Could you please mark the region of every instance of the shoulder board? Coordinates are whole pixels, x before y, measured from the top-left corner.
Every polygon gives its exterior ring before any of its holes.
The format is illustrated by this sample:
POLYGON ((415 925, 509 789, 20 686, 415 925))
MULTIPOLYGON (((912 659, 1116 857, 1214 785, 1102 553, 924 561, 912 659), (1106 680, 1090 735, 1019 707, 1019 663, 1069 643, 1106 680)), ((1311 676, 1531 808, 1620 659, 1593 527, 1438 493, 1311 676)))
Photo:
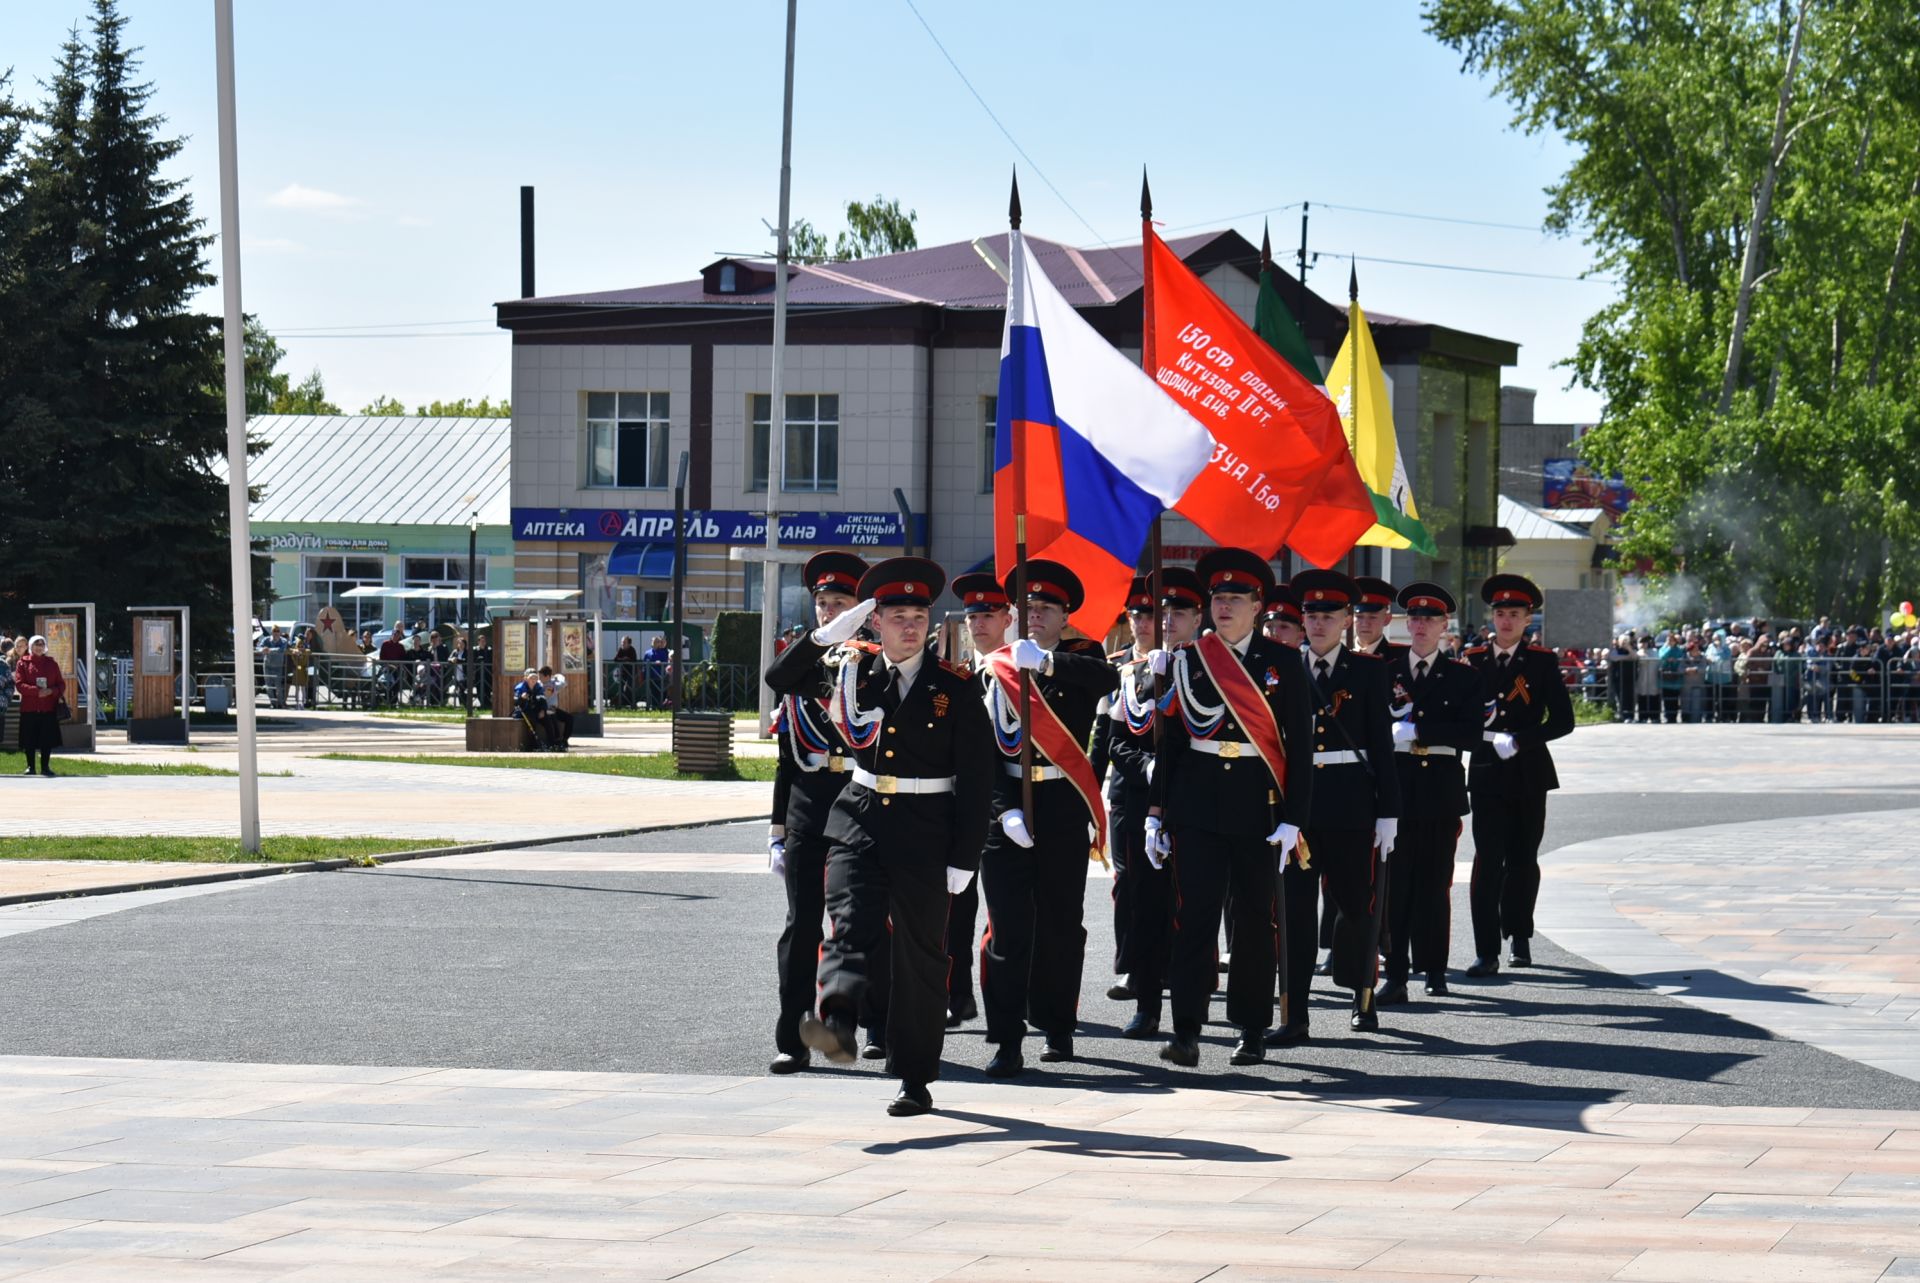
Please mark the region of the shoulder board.
POLYGON ((1131 663, 1134 658, 1127 649, 1107 654, 1106 658, 1110 663, 1117 664, 1131 663))
POLYGON ((878 643, 856 638, 842 644, 847 647, 865 654, 874 655, 881 653, 882 648, 878 643))
POLYGON ((1531 644, 1526 648, 1531 652, 1541 653, 1553 656, 1558 657, 1552 649, 1535 644, 1531 644))
POLYGON ((1104 655, 1104 651, 1099 642, 1086 638, 1062 639, 1056 649, 1069 653, 1091 653, 1104 655))
POLYGON ((1462 658, 1488 653, 1489 648, 1483 645, 1469 648, 1465 651, 1462 658))
POLYGON ((1373 662, 1377 662, 1387 657, 1369 652, 1353 651, 1347 653, 1356 658, 1363 659, 1373 662))
POLYGON ((971 669, 967 666, 950 662, 941 658, 938 662, 941 669, 951 675, 964 679, 969 679, 972 675, 971 669))

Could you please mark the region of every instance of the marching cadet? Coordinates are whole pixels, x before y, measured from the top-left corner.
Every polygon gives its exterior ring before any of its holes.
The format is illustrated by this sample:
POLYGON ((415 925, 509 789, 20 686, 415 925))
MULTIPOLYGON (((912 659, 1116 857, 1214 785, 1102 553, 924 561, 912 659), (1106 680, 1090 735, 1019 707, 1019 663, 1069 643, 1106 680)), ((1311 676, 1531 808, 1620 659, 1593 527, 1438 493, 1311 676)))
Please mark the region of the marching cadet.
POLYGON ((1193 641, 1199 627, 1201 583, 1192 569, 1163 568, 1157 610, 1146 579, 1138 580, 1128 608, 1135 643, 1119 669, 1119 685, 1105 723, 1114 778, 1110 794, 1110 843, 1114 880, 1115 932, 1119 946, 1116 967, 1128 977, 1124 995, 1109 990, 1109 999, 1135 1002, 1135 1013, 1121 1031, 1124 1038, 1145 1039, 1160 1035, 1162 1000, 1169 965, 1174 906, 1171 872, 1149 860, 1143 844, 1155 764, 1156 677, 1164 678, 1170 651, 1193 641), (1166 617, 1166 646, 1157 643, 1161 613, 1166 617))
POLYGON ((1360 594, 1353 613, 1354 652, 1388 659, 1391 651, 1404 648, 1404 644, 1388 641, 1385 634, 1391 619, 1397 591, 1393 585, 1382 578, 1370 576, 1356 576, 1352 579, 1360 594))
POLYGON ((925 1114, 933 1107, 928 1085, 939 1076, 946 1003, 948 897, 966 890, 977 870, 992 790, 991 731, 972 682, 929 655, 930 605, 943 591, 945 572, 928 559, 897 556, 870 567, 858 583, 859 604, 789 645, 770 665, 769 683, 791 687, 832 648, 849 640, 871 616, 879 650, 839 665, 829 703, 830 716, 855 758, 850 781, 835 801, 827 822, 826 908, 833 927, 820 949, 818 1010, 802 1017, 802 1042, 837 1064, 854 1059, 854 1020, 883 950, 891 955, 886 1068, 902 1085, 887 1111, 894 1116, 925 1114))
POLYGON ((1479 676, 1470 666, 1442 655, 1439 646, 1456 603, 1445 587, 1420 581, 1402 589, 1397 600, 1406 617, 1411 646, 1394 647, 1388 661, 1392 685, 1394 758, 1400 782, 1401 812, 1389 885, 1386 983, 1375 996, 1377 1006, 1406 1002, 1410 971, 1424 972, 1427 997, 1446 996, 1451 919, 1451 892, 1460 819, 1469 810, 1463 755, 1481 744, 1484 702, 1479 676))
POLYGON ((1511 939, 1511 966, 1530 966, 1534 911, 1540 880, 1538 857, 1544 831, 1547 793, 1559 785, 1548 743, 1573 731, 1573 709, 1553 651, 1525 643, 1525 631, 1544 599, 1538 587, 1521 575, 1497 574, 1484 581, 1480 596, 1491 609, 1494 636, 1491 644, 1470 648, 1463 657, 1481 676, 1487 700, 1482 741, 1474 747, 1468 776, 1476 851, 1469 891, 1477 957, 1466 973, 1473 978, 1498 974, 1502 937, 1511 939))
MULTIPOLYGON (((957 667, 963 676, 975 678, 981 670, 981 659, 1007 643, 1012 621, 1009 597, 990 572, 973 572, 956 577, 951 588, 961 602, 975 660, 957 667)), ((979 901, 979 885, 976 880, 952 898, 948 919, 947 950, 949 958, 947 1028, 954 1028, 980 1014, 973 987, 975 935, 979 901)))
POLYGON ((1304 642, 1305 637, 1298 599, 1289 585, 1276 584, 1266 602, 1266 609, 1262 616, 1262 631, 1269 639, 1297 650, 1304 642))
MULTIPOLYGON (((776 949, 779 1007, 775 1033, 777 1054, 769 1069, 778 1075, 807 1069, 811 1056, 799 1036, 800 1017, 812 1008, 819 948, 823 938, 827 817, 848 777, 850 762, 845 743, 826 715, 825 707, 839 663, 872 651, 872 644, 851 640, 824 655, 814 666, 780 674, 796 683, 791 688, 774 687, 783 696, 776 715, 778 758, 769 840, 769 871, 783 879, 789 909, 776 949)), ((845 552, 823 552, 812 557, 803 568, 803 580, 812 594, 817 623, 824 626, 856 604, 856 587, 867 566, 861 558, 845 552)), ((885 1057, 885 967, 876 972, 868 1006, 860 1013, 867 1030, 862 1056, 873 1060, 885 1057)))
POLYGON ((1297 574, 1291 582, 1304 612, 1307 645, 1299 655, 1319 705, 1312 721, 1313 797, 1305 836, 1311 867, 1286 869, 1288 968, 1287 1023, 1267 1041, 1274 1046, 1294 1045, 1310 1039, 1308 1002, 1313 954, 1316 894, 1322 882, 1333 908, 1332 978, 1355 993, 1349 1027, 1362 1032, 1379 1028, 1373 1000, 1378 968, 1379 930, 1385 909, 1379 884, 1394 846, 1400 810, 1399 779, 1392 762, 1391 686, 1385 661, 1348 650, 1341 640, 1362 592, 1351 578, 1337 571, 1310 569, 1297 574))
POLYGON ((1118 683, 1099 643, 1082 638, 1062 639, 1069 615, 1084 603, 1084 590, 1075 572, 1055 560, 1027 561, 1024 603, 1028 635, 984 658, 979 681, 1001 753, 993 788, 994 824, 988 829, 981 865, 988 924, 982 947, 981 992, 989 1042, 997 1047, 984 1072, 991 1078, 1013 1077, 1025 1070, 1022 1042, 1029 1023, 1045 1037, 1042 1062, 1070 1061, 1085 952, 1084 910, 1088 859, 1105 845, 1106 814, 1086 748, 1099 703, 1118 683), (1021 744, 1032 734, 1032 817, 1022 809, 1021 744), (1031 674, 1031 717, 1022 718, 1020 673, 1031 674))
POLYGON ((1199 1064, 1198 1041, 1217 976, 1217 949, 1223 903, 1231 891, 1235 943, 1227 980, 1227 1017, 1241 1032, 1230 1063, 1251 1065, 1264 1059, 1263 1036, 1272 1023, 1276 972, 1276 860, 1289 856, 1309 815, 1314 779, 1311 742, 1313 698, 1298 655, 1258 634, 1258 622, 1274 576, 1266 561, 1244 549, 1222 548, 1204 555, 1195 570, 1209 600, 1214 630, 1173 653, 1169 666, 1172 688, 1162 709, 1164 725, 1144 834, 1145 848, 1156 867, 1172 859, 1177 906, 1170 972, 1173 1032, 1160 1057, 1187 1068, 1199 1064))
MULTIPOLYGON (((1129 811, 1128 781, 1121 775, 1111 755, 1116 735, 1128 735, 1125 711, 1121 704, 1134 665, 1143 664, 1157 646, 1158 614, 1147 576, 1136 576, 1130 585, 1125 610, 1117 624, 1128 629, 1129 644, 1108 655, 1108 661, 1115 669, 1119 688, 1098 705, 1089 756, 1096 777, 1102 781, 1109 819, 1109 862, 1115 946, 1113 969, 1115 980, 1105 994, 1110 1001, 1133 1001, 1129 946, 1133 884, 1127 875, 1129 858, 1139 851, 1138 840, 1145 814, 1144 804, 1129 811)), ((1152 697, 1149 693, 1145 700, 1150 715, 1152 697)), ((1151 671, 1147 671, 1146 688, 1151 688, 1151 671)))

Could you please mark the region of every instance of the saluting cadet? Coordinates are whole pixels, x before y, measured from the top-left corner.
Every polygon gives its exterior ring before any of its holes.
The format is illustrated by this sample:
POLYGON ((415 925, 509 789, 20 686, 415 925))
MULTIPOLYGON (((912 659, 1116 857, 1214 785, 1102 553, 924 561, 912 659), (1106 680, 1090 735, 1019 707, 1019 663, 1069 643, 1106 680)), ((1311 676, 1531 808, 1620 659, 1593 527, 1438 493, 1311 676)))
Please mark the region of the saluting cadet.
MULTIPOLYGON (((776 947, 779 1006, 775 1032, 777 1054, 769 1068, 778 1075, 807 1069, 811 1055, 799 1036, 799 1021, 813 1006, 819 947, 823 938, 827 817, 846 780, 851 757, 825 711, 837 665, 872 650, 872 644, 855 639, 826 653, 810 668, 768 674, 769 684, 783 696, 776 715, 778 762, 769 837, 769 871, 783 879, 787 897, 787 917, 776 947), (774 685, 780 678, 798 683, 790 688, 774 685)), ((803 568, 803 580, 812 594, 817 623, 823 626, 856 604, 855 591, 867 564, 855 554, 829 551, 814 555, 803 568)), ((874 1060, 885 1056, 885 966, 877 970, 861 1020, 868 1030, 861 1055, 874 1060)))
POLYGON ((1451 892, 1461 817, 1469 811, 1463 755, 1480 745, 1485 702, 1478 674, 1470 666, 1442 655, 1439 646, 1456 603, 1445 587, 1422 581, 1402 589, 1397 602, 1406 615, 1411 646, 1395 647, 1388 661, 1392 685, 1394 758, 1400 780, 1401 812, 1389 883, 1386 983, 1375 996, 1377 1006, 1405 1002, 1410 971, 1423 972, 1428 997, 1446 995, 1451 919, 1451 892))
POLYGON ((1190 568, 1164 568, 1157 611, 1145 579, 1135 581, 1140 591, 1130 602, 1129 617, 1135 636, 1131 654, 1119 667, 1119 683, 1105 723, 1114 778, 1110 793, 1110 849, 1113 865, 1116 939, 1119 943, 1116 967, 1128 977, 1124 996, 1110 989, 1108 997, 1135 1002, 1135 1012, 1122 1031, 1124 1038, 1145 1039, 1160 1035, 1162 1004, 1170 957, 1174 902, 1171 871, 1149 860, 1143 843, 1155 764, 1156 676, 1164 680, 1170 651, 1191 642, 1198 631, 1201 599, 1200 580, 1190 568), (1166 615, 1166 646, 1157 641, 1159 614, 1166 615))
POLYGON ((1304 613, 1307 646, 1299 654, 1318 704, 1313 720, 1313 798, 1305 836, 1311 868, 1288 867, 1286 893, 1289 943, 1287 1022, 1268 1042, 1274 1046, 1294 1045, 1310 1039, 1308 1008, 1317 892, 1322 885, 1333 907, 1332 978, 1354 993, 1350 1027, 1358 1032, 1379 1028, 1373 998, 1377 979, 1379 932, 1385 909, 1380 882, 1395 841, 1400 805, 1399 780, 1392 762, 1391 686, 1385 661, 1347 650, 1342 639, 1361 591, 1352 579, 1336 570, 1308 569, 1291 581, 1304 613))
POLYGON ((1297 650, 1305 641, 1302 617, 1297 597, 1289 585, 1277 584, 1268 597, 1262 619, 1262 631, 1269 639, 1297 650))
MULTIPOLYGON (((1009 597, 991 572, 973 572, 956 577, 951 588, 961 602, 975 660, 956 667, 967 678, 977 678, 980 658, 1004 646, 1009 638, 1012 620, 1009 597)), ((947 950, 949 959, 947 1027, 954 1028, 980 1014, 974 991, 975 942, 979 900, 979 883, 977 879, 952 898, 948 919, 947 950)))
POLYGON ((802 1040, 837 1064, 854 1058, 854 1021, 880 953, 891 954, 886 1069, 902 1083, 887 1112, 902 1117, 931 1111, 930 1082, 937 1079, 944 1036, 947 961, 945 937, 949 897, 966 889, 977 869, 992 789, 991 731, 973 683, 928 654, 930 606, 944 588, 945 572, 926 558, 899 557, 871 566, 859 583, 860 603, 791 645, 772 661, 773 681, 790 666, 804 671, 872 616, 880 650, 839 666, 830 703, 831 717, 856 758, 850 781, 834 804, 827 825, 826 907, 833 928, 820 949, 818 1009, 801 1020, 802 1040))
POLYGON ((1540 878, 1539 849, 1545 830, 1546 794, 1559 786, 1548 743, 1573 731, 1574 715, 1555 654, 1547 648, 1527 645, 1524 632, 1544 599, 1536 584, 1517 574, 1498 574, 1484 581, 1481 599, 1492 608, 1493 643, 1468 649, 1464 658, 1481 676, 1487 700, 1482 742, 1474 747, 1468 776, 1476 851, 1469 892, 1477 958, 1466 974, 1477 978, 1499 973, 1501 938, 1511 939, 1511 966, 1531 966, 1530 942, 1540 878))
POLYGON ((1353 652, 1387 658, 1392 650, 1404 648, 1404 644, 1387 641, 1386 635, 1397 593, 1396 587, 1384 579, 1372 576, 1354 576, 1353 581, 1359 593, 1353 616, 1353 652))
POLYGON ((1227 981, 1227 1017, 1241 1032, 1230 1063, 1251 1064, 1264 1060, 1263 1035, 1272 1024, 1276 970, 1276 860, 1289 856, 1310 813, 1312 789, 1312 696, 1298 654, 1258 634, 1259 617, 1274 577, 1267 562, 1245 549, 1223 548, 1204 555, 1195 570, 1209 597, 1214 630, 1174 652, 1169 665, 1171 684, 1143 842, 1155 865, 1172 859, 1177 906, 1170 972, 1173 1032, 1160 1057, 1183 1067, 1199 1064, 1198 1041, 1217 976, 1217 950, 1223 902, 1231 891, 1235 941, 1227 981))
POLYGON ((983 658, 979 681, 1001 753, 993 788, 994 825, 989 826, 981 865, 988 924, 982 947, 981 994, 989 1041, 997 1047, 984 1072, 990 1077, 1011 1077, 1024 1071, 1022 1042, 1029 1023, 1044 1036, 1043 1062, 1070 1061, 1085 952, 1084 911, 1088 860, 1105 844, 1106 817, 1100 787, 1086 752, 1098 704, 1118 683, 1097 641, 1062 638, 1070 614, 1084 603, 1084 590, 1076 574, 1058 561, 1039 559, 1027 562, 1024 609, 1029 636, 983 658), (1021 740, 1032 734, 1032 816, 1022 810, 1021 740), (1023 719, 1019 693, 1021 672, 1031 674, 1031 716, 1023 719))

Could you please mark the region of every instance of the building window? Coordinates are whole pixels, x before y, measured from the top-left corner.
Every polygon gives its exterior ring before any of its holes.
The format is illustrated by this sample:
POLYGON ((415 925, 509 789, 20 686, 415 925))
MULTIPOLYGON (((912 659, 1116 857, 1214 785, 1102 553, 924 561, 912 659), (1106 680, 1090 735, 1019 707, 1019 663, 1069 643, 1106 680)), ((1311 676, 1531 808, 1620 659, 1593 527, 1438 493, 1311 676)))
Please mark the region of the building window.
POLYGON ((662 392, 588 392, 587 396, 587 486, 597 488, 629 488, 662 489, 668 488, 669 394, 662 392))
MULTIPOLYGON (((409 589, 450 589, 464 592, 468 586, 468 560, 464 554, 422 556, 410 555, 403 558, 403 587, 409 589)), ((403 597, 409 617, 418 622, 424 621, 431 627, 438 627, 443 620, 462 620, 467 612, 465 600, 423 599, 403 597)), ((473 582, 476 593, 486 588, 486 555, 476 555, 473 582)), ((475 604, 484 612, 484 604, 475 604)))
MULTIPOLYGON (((785 396, 784 473, 782 483, 783 491, 835 491, 838 487, 838 396, 833 394, 794 394, 785 396)), ((757 393, 751 399, 753 469, 748 489, 763 492, 767 487, 771 396, 757 393)))
POLYGON ((304 592, 308 595, 301 612, 303 618, 313 619, 324 606, 334 606, 345 624, 356 631, 363 627, 376 627, 384 623, 382 599, 343 597, 346 592, 357 587, 382 587, 385 582, 385 559, 381 557, 357 557, 328 555, 304 557, 304 592))
POLYGON ((981 397, 983 409, 980 494, 993 494, 996 469, 995 453, 997 420, 997 396, 981 397))

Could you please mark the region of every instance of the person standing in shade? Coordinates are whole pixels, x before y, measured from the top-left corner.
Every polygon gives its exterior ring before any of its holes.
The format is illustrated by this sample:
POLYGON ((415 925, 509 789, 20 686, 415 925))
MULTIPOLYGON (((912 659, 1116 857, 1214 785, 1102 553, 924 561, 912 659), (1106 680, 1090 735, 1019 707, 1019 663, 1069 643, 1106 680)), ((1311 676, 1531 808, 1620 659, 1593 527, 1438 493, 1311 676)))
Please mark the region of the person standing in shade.
POLYGON ((1335 984, 1354 992, 1349 1028, 1361 1032, 1379 1028, 1373 999, 1378 973, 1381 920, 1386 910, 1380 883, 1395 842, 1400 811, 1399 780, 1392 762, 1391 686, 1385 661, 1346 649, 1342 639, 1362 590, 1339 571, 1310 569, 1297 574, 1291 582, 1304 614, 1307 645, 1299 654, 1319 705, 1313 719, 1313 799, 1305 837, 1312 869, 1290 866, 1285 873, 1289 948, 1287 1022, 1268 1042, 1274 1046, 1294 1045, 1310 1039, 1309 998, 1316 894, 1323 886, 1333 910, 1331 974, 1335 984))
POLYGON ((837 1064, 855 1059, 854 1023, 880 951, 890 955, 886 1069, 902 1083, 887 1112, 906 1117, 932 1111, 930 1083, 938 1078, 945 1028, 947 958, 945 936, 950 896, 963 891, 975 876, 986 834, 994 770, 991 727, 974 683, 929 655, 930 606, 944 588, 945 573, 927 559, 899 556, 870 567, 857 588, 861 603, 789 646, 770 665, 770 679, 785 685, 787 668, 804 673, 872 617, 881 649, 839 667, 831 703, 833 721, 856 758, 851 781, 836 799, 827 823, 826 903, 832 929, 822 946, 818 974, 818 1006, 801 1019, 802 1042, 837 1064))
POLYGON ((980 680, 1000 751, 994 790, 995 826, 989 829, 980 865, 989 924, 982 944, 981 991, 988 1041, 997 1047, 984 1072, 990 1077, 1012 1077, 1025 1070, 1022 1043, 1029 1024, 1044 1036, 1043 1062, 1071 1061, 1087 934, 1083 926, 1088 862, 1107 828, 1105 810, 1086 750, 1099 702, 1118 682, 1097 641, 1063 638, 1069 616, 1084 604, 1084 590, 1076 574, 1058 561, 1037 559, 1027 562, 1024 610, 1029 635, 986 657, 980 680), (1021 740, 1032 734, 1032 817, 1022 807, 1021 740), (1021 672, 1029 675, 1032 716, 1024 718, 1018 691, 1021 672))
POLYGON ((1171 651, 1192 642, 1198 631, 1202 598, 1199 578, 1190 568, 1163 568, 1157 612, 1145 578, 1138 580, 1128 611, 1135 641, 1129 656, 1120 660, 1119 683, 1106 722, 1114 781, 1110 793, 1110 826, 1114 884, 1116 966, 1126 977, 1124 997, 1110 990, 1109 999, 1134 1002, 1135 1010, 1121 1034, 1133 1040, 1160 1036, 1165 984, 1169 969, 1174 913, 1172 870, 1149 859, 1145 847, 1145 821, 1152 804, 1152 782, 1156 769, 1155 725, 1159 687, 1167 675, 1171 651), (1158 645, 1159 617, 1164 615, 1166 641, 1158 645))
POLYGON ((1477 979, 1499 973, 1502 938, 1511 940, 1510 966, 1530 966, 1535 907, 1540 880, 1539 848, 1544 835, 1547 793, 1560 787, 1548 743, 1573 731, 1572 702, 1559 676, 1557 659, 1549 649, 1526 644, 1525 630, 1544 599, 1536 584, 1517 574, 1498 574, 1484 581, 1481 598, 1491 608, 1494 632, 1492 643, 1467 650, 1465 659, 1480 675, 1488 702, 1481 742, 1473 749, 1468 776, 1476 851, 1469 890, 1477 957, 1466 974, 1477 979))
POLYGON ((1223 905, 1231 893, 1235 941, 1227 977, 1227 1017, 1241 1032, 1230 1063, 1251 1065, 1264 1059, 1263 1036, 1272 1023, 1277 963, 1276 859, 1287 859, 1311 813, 1313 698, 1298 655, 1258 634, 1258 622, 1274 579, 1268 562, 1245 549, 1222 548, 1204 555, 1195 570, 1207 593, 1214 630, 1173 653, 1169 666, 1170 688, 1143 843, 1156 866, 1172 861, 1176 914, 1169 977, 1174 1031, 1160 1058, 1185 1067, 1198 1066, 1198 1043, 1218 975, 1218 941, 1223 905))
MULTIPOLYGON (((810 669, 788 665, 770 670, 767 681, 781 698, 776 717, 778 760, 769 837, 769 871, 783 880, 788 912, 776 948, 778 1010, 774 1034, 777 1054, 768 1069, 777 1075, 808 1069, 811 1054, 799 1034, 800 1020, 813 1006, 824 916, 828 818, 848 779, 853 757, 827 711, 839 666, 875 652, 873 644, 855 637, 825 652, 810 669)), ((868 564, 852 553, 828 551, 814 555, 803 567, 802 577, 812 596, 817 624, 823 628, 857 604, 856 590, 868 564)), ((867 1031, 861 1054, 864 1059, 885 1058, 886 959, 878 957, 861 1017, 867 1031)))
POLYGON ((24 776, 36 774, 34 762, 37 753, 40 761, 38 774, 52 778, 51 753, 62 745, 58 713, 64 699, 66 680, 57 662, 48 652, 46 637, 36 634, 29 639, 26 655, 15 662, 13 674, 19 707, 19 744, 25 758, 24 776))
MULTIPOLYGON (((983 669, 984 658, 1006 645, 1011 636, 1012 616, 1008 595, 992 573, 981 571, 961 575, 953 581, 952 590, 961 601, 974 660, 957 667, 963 675, 977 680, 983 669)), ((949 959, 947 1027, 952 1028, 978 1017, 979 1008, 974 989, 975 950, 979 903, 979 884, 977 880, 952 897, 948 916, 947 949, 949 959)))
POLYGON ((1402 807, 1389 884, 1386 983, 1375 997, 1378 1006, 1407 1002, 1407 982, 1412 971, 1424 973, 1427 997, 1446 996, 1451 922, 1451 892, 1461 817, 1469 811, 1463 756, 1481 743, 1485 701, 1478 674, 1467 664, 1444 657, 1438 648, 1456 601, 1438 584, 1419 581, 1400 591, 1398 603, 1406 615, 1411 646, 1395 649, 1388 661, 1393 688, 1393 736, 1402 807))

